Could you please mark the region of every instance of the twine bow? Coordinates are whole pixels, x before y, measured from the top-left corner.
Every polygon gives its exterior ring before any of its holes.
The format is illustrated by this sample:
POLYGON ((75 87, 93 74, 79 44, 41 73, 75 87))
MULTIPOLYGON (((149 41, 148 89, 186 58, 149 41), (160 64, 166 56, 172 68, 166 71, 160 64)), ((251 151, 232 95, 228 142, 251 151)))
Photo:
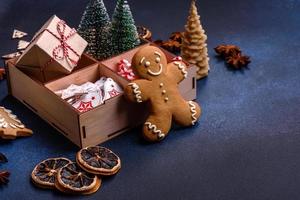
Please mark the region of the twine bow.
POLYGON ((55 60, 61 60, 66 59, 69 65, 69 66, 73 67, 77 65, 77 61, 71 58, 69 50, 73 52, 77 57, 81 57, 80 56, 69 44, 68 46, 67 40, 69 39, 76 34, 76 30, 74 28, 70 31, 68 35, 66 35, 66 25, 65 21, 62 20, 57 23, 57 29, 58 35, 47 29, 45 30, 47 31, 60 41, 60 44, 53 49, 52 53, 53 57, 48 61, 44 67, 45 68, 52 62, 55 60))
POLYGON ((60 37, 58 38, 60 41, 60 45, 54 48, 53 53, 53 57, 58 60, 67 59, 67 60, 71 66, 73 66, 77 65, 77 62, 69 57, 69 49, 75 54, 79 57, 79 56, 76 51, 71 48, 67 43, 67 40, 71 37, 76 34, 76 30, 73 28, 68 35, 65 35, 66 25, 66 24, 62 19, 57 25, 57 31, 60 37), (62 50, 62 56, 60 53, 62 50))

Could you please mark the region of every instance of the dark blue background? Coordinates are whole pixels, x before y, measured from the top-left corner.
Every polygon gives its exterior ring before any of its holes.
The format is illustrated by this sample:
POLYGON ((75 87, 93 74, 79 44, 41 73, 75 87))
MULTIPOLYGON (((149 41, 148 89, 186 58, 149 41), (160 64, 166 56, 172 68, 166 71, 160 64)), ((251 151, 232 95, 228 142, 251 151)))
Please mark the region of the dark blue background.
MULTIPOLYGON (((63 156, 73 159, 78 149, 50 126, 12 97, 7 97, 6 81, 0 81, 0 104, 12 109, 35 133, 33 137, 14 141, 0 143, 0 151, 8 155, 9 163, 0 166, 0 169, 9 169, 12 174, 9 186, 0 188, 0 199, 22 199, 27 200, 42 199, 152 199, 251 200, 300 199, 300 105, 300 0, 197 0, 203 25, 207 32, 211 70, 208 78, 198 82, 198 102, 202 104, 203 114, 199 124, 195 128, 181 129, 174 129, 166 140, 158 144, 147 144, 139 137, 140 129, 133 130, 103 145, 118 153, 122 160, 122 170, 115 177, 104 180, 102 188, 94 195, 86 197, 71 197, 56 192, 35 188, 30 181, 30 173, 37 163, 49 157, 63 156), (223 61, 216 59, 212 48, 221 43, 233 43, 240 46, 253 59, 249 70, 239 71, 232 71, 226 68, 223 61)), ((29 32, 31 37, 52 14, 56 14, 76 28, 87 0, 0 0, 0 51, 1 55, 15 50, 17 42, 10 39, 13 29, 17 28, 29 32)), ((170 32, 181 30, 186 21, 189 5, 188 0, 129 0, 137 24, 142 24, 152 29, 155 38, 166 39, 170 32)), ((105 0, 108 9, 111 14, 116 0, 105 0)))

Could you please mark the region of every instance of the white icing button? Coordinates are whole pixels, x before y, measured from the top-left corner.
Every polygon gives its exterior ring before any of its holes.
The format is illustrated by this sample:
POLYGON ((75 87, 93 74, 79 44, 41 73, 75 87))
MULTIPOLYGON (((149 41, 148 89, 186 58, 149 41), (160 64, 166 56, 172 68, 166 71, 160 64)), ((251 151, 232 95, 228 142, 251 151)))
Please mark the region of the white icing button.
POLYGON ((160 63, 161 59, 158 57, 155 59, 156 63, 160 63))
POLYGON ((169 99, 167 96, 165 99, 166 102, 170 100, 169 99))
POLYGON ((146 61, 145 64, 146 67, 148 67, 152 64, 148 61, 146 61))
POLYGON ((160 83, 160 87, 163 87, 165 85, 162 83, 160 83))
POLYGON ((166 94, 166 90, 164 90, 163 89, 162 94, 166 94))

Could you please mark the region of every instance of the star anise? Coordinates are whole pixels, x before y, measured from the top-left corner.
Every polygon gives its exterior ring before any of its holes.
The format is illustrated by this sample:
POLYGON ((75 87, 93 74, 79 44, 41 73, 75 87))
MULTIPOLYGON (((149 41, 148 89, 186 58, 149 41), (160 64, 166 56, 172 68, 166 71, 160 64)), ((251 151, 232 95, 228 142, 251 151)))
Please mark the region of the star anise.
POLYGON ((250 62, 250 58, 249 56, 245 56, 240 53, 239 54, 231 56, 226 59, 227 64, 232 67, 236 69, 240 69, 244 66, 247 66, 251 61, 250 62))
POLYGON ((4 68, 0 68, 0 80, 2 80, 2 78, 3 80, 5 73, 6 75, 5 70, 4 68))
POLYGON ((4 163, 8 162, 8 160, 4 154, 0 153, 0 163, 4 163))
POLYGON ((166 41, 158 40, 157 41, 153 42, 157 45, 171 52, 176 53, 180 52, 181 45, 178 41, 170 40, 166 41))
POLYGON ((220 56, 224 58, 226 58, 230 56, 236 55, 240 53, 241 53, 241 51, 239 47, 234 45, 220 45, 214 48, 216 53, 220 56))
POLYGON ((171 51, 171 52, 178 51, 180 50, 181 44, 179 42, 171 40, 164 42, 162 46, 162 47, 167 49, 171 51))
POLYGON ((9 180, 10 173, 7 171, 0 171, 0 186, 3 185, 8 184, 9 180))
POLYGON ((181 44, 182 40, 182 32, 176 32, 172 33, 169 39, 173 41, 176 41, 181 44))
POLYGON ((163 42, 164 41, 160 39, 153 42, 155 43, 155 44, 159 46, 162 46, 163 42))
POLYGON ((181 49, 182 39, 182 32, 173 32, 169 38, 170 39, 166 41, 160 40, 156 40, 154 43, 159 46, 175 54, 180 53, 181 49))

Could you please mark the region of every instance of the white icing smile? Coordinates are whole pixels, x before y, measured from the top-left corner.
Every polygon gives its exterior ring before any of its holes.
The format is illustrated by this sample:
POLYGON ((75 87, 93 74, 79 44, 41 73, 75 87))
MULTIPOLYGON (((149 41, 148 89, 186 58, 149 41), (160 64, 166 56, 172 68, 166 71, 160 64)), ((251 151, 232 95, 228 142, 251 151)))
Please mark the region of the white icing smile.
POLYGON ((159 66, 160 67, 159 70, 160 71, 154 72, 150 69, 149 68, 147 72, 151 75, 155 76, 159 76, 162 72, 163 67, 161 63, 159 66))

